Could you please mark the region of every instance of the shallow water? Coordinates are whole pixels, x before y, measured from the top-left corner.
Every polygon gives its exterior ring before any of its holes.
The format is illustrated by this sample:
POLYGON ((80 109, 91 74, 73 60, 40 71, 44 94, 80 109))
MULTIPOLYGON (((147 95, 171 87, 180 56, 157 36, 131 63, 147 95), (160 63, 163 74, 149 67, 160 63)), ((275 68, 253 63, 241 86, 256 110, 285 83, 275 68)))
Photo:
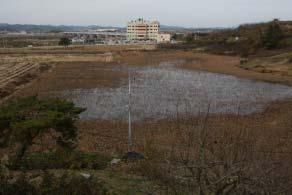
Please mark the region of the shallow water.
MULTIPOLYGON (((292 88, 288 86, 255 81, 222 74, 188 70, 178 68, 181 62, 177 61, 171 62, 163 62, 158 66, 152 66, 140 68, 136 68, 131 70, 136 76, 131 78, 131 90, 132 114, 133 120, 154 119, 160 119, 185 114, 195 115, 201 112, 207 112, 209 107, 209 113, 233 113, 248 114, 254 112, 261 111, 268 102, 292 96, 292 88)), ((59 92, 55 95, 72 100, 79 106, 87 108, 86 112, 81 115, 81 118, 88 119, 127 120, 128 115, 128 82, 125 80, 120 87, 114 88, 79 89, 68 91, 59 92)), ((127 71, 126 67, 114 70, 117 71, 127 71)))

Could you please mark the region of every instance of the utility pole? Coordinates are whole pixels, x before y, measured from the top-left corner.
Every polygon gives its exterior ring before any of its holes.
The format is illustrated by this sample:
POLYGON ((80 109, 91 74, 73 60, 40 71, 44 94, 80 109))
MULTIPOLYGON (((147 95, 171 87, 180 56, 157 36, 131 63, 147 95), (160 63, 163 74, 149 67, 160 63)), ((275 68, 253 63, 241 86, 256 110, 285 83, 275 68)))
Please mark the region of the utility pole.
MULTIPOLYGON (((128 73, 129 78, 128 82, 128 152, 124 155, 123 159, 128 160, 133 160, 144 159, 144 157, 143 155, 138 153, 134 151, 133 150, 132 130, 131 127, 131 78, 130 69, 128 73)), ((132 79, 135 80, 135 79, 136 78, 132 79)))
POLYGON ((132 152, 132 136, 131 121, 131 76, 130 71, 129 69, 128 78, 129 76, 128 81, 128 151, 131 152, 132 152))

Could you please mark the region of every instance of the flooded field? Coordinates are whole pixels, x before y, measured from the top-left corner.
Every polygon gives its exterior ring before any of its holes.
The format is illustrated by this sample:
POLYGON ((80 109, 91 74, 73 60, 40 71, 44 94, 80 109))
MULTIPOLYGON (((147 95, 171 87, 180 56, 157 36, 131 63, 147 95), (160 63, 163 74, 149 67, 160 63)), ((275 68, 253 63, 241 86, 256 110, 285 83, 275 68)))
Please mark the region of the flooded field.
MULTIPOLYGON (((133 120, 156 119, 160 119, 185 115, 194 115, 207 112, 214 113, 231 113, 248 114, 254 112, 260 111, 266 106, 268 102, 292 96, 292 88, 284 85, 274 84, 239 78, 227 75, 198 71, 187 70, 179 67, 182 62, 178 61, 167 61, 159 63, 159 66, 149 66, 129 69, 126 67, 113 68, 114 71, 131 72, 131 91, 132 113, 133 120)), ((112 88, 79 89, 57 92, 54 95, 72 100, 79 106, 87 108, 86 112, 81 115, 81 119, 90 119, 127 120, 128 104, 128 82, 125 78, 118 87, 112 88)))

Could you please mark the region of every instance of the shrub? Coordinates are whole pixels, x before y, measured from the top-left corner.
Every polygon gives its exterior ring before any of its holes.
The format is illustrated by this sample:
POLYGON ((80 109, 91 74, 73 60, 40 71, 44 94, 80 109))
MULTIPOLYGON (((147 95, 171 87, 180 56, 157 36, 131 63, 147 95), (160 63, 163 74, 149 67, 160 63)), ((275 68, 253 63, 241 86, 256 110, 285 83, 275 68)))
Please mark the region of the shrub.
POLYGON ((37 190, 27 181, 24 175, 14 181, 15 182, 9 181, 9 179, 3 175, 0 175, 0 194, 7 195, 20 195, 29 194, 34 195, 32 194, 37 194, 37 190))
POLYGON ((280 43, 283 38, 283 33, 281 29, 279 24, 274 22, 262 33, 261 37, 261 41, 262 45, 268 49, 274 49, 279 47, 280 43))
POLYGON ((103 154, 94 153, 86 152, 88 153, 83 153, 79 152, 75 157, 74 161, 78 163, 79 162, 80 162, 80 166, 76 168, 79 168, 94 169, 98 170, 106 168, 109 163, 111 159, 109 156, 101 155, 103 154))
POLYGON ((34 153, 33 153, 24 157, 21 162, 21 166, 20 168, 24 170, 38 170, 53 169, 57 169, 66 168, 66 163, 63 158, 58 157, 55 152, 36 152, 34 153))
POLYGON ((75 107, 74 103, 65 100, 57 99, 40 100, 35 97, 30 97, 26 98, 23 98, 0 107, 0 148, 12 147, 14 143, 20 145, 15 153, 16 153, 11 163, 11 168, 18 168, 19 163, 31 145, 33 145, 33 140, 43 134, 52 130, 61 135, 56 138, 59 146, 68 149, 74 149, 74 142, 77 136, 77 129, 74 124, 78 118, 80 113, 81 113, 85 110, 81 108, 75 107))
POLYGON ((100 181, 96 176, 92 176, 88 179, 79 174, 71 174, 65 173, 58 177, 54 176, 53 174, 45 173, 45 175, 41 176, 42 180, 39 186, 32 185, 27 178, 23 175, 19 177, 14 177, 11 179, 0 174, 0 195, 23 195, 27 194, 29 195, 46 194, 50 194, 55 195, 62 194, 79 195, 108 194, 108 190, 104 187, 104 183, 100 181))
POLYGON ((82 176, 73 176, 68 174, 64 174, 61 178, 59 184, 51 191, 55 192, 52 194, 65 194, 80 195, 85 194, 83 195, 103 194, 107 194, 107 189, 103 187, 103 183, 100 182, 99 179, 93 176, 88 179, 87 179, 82 176))
POLYGON ((186 43, 190 44, 191 42, 192 44, 195 38, 195 34, 194 33, 191 33, 187 34, 187 36, 185 38, 186 43))
POLYGON ((63 152, 36 152, 29 155, 25 156, 21 162, 21 169, 26 170, 35 170, 58 169, 93 169, 98 170, 106 168, 111 159, 110 157, 103 155, 95 153, 91 153, 73 152, 66 154, 63 152))
POLYGON ((67 47, 72 43, 70 39, 66 37, 62 37, 59 42, 59 45, 66 47, 67 47))

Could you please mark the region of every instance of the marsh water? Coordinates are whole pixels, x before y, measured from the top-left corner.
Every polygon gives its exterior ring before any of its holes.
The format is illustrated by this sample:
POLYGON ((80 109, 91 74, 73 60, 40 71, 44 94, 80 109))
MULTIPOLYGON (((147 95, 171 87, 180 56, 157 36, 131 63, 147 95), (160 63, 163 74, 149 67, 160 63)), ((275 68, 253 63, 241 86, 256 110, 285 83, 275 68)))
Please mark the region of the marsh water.
MULTIPOLYGON (((157 66, 149 66, 136 68, 120 67, 112 70, 117 71, 131 71, 131 107, 133 120, 156 119, 161 119, 169 117, 175 117, 178 115, 195 115, 206 112, 215 113, 232 113, 247 114, 261 111, 269 102, 285 98, 292 96, 292 88, 284 85, 255 81, 222 74, 190 70, 184 69, 179 67, 181 61, 169 61, 162 62, 157 66)), ((56 95, 73 101, 79 106, 88 108, 81 116, 82 119, 128 120, 128 80, 124 79, 118 87, 110 88, 79 89, 57 92, 56 95)))

